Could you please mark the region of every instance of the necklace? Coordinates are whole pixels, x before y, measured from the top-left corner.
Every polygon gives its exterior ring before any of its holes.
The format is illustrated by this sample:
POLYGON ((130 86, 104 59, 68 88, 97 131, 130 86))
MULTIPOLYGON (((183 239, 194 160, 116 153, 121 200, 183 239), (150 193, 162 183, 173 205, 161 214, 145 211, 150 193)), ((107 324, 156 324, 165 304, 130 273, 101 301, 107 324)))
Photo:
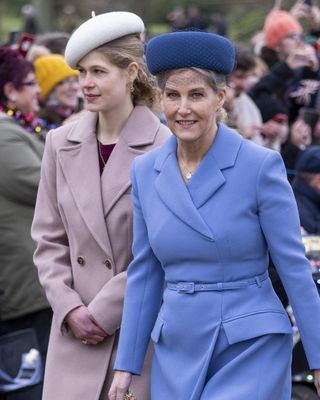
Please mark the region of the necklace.
POLYGON ((106 164, 106 162, 103 157, 101 150, 101 143, 102 142, 98 141, 98 151, 100 159, 102 163, 102 168, 104 168, 106 164))
POLYGON ((187 181, 189 181, 191 178, 194 171, 192 171, 186 167, 186 165, 181 157, 179 158, 181 159, 179 159, 181 163, 184 170, 184 175, 187 181))
POLYGON ((46 135, 49 130, 56 128, 56 124, 47 124, 45 120, 41 119, 31 112, 27 113, 23 113, 19 110, 10 108, 6 106, 0 105, 0 112, 2 112, 13 119, 22 126, 25 130, 38 136, 43 140, 45 140, 46 135))

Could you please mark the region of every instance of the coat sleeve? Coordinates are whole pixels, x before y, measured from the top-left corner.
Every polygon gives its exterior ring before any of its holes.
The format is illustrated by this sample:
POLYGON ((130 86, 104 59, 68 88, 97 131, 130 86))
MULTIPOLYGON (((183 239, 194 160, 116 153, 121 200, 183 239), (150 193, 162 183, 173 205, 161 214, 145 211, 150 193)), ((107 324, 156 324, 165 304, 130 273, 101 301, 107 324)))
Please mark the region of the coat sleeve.
POLYGON ((134 212, 134 220, 133 261, 129 264, 123 315, 122 319, 118 351, 114 369, 127 371, 140 376, 148 344, 150 339, 150 335, 158 314, 162 297, 164 284, 164 273, 160 263, 153 252, 149 242, 147 229, 139 197, 137 184, 134 170, 136 162, 134 162, 132 172, 132 192, 134 212))
POLYGON ((32 237, 37 246, 34 255, 34 262, 38 269, 39 277, 41 283, 45 290, 49 302, 54 312, 54 318, 63 334, 63 323, 68 312, 77 307, 83 305, 83 303, 78 293, 72 287, 72 277, 69 246, 67 235, 57 203, 56 170, 56 158, 52 143, 52 135, 55 132, 48 132, 41 171, 41 175, 32 229, 32 237))
POLYGON ((294 313, 301 336, 308 362, 311 369, 320 368, 320 302, 318 292, 313 280, 309 262, 306 258, 303 244, 301 239, 299 215, 292 189, 287 180, 284 164, 279 154, 271 151, 264 161, 261 167, 257 183, 257 195, 260 223, 266 239, 272 259, 276 267, 287 294, 294 313))
POLYGON ((19 127, 10 127, 14 124, 5 124, 5 132, 1 132, 2 137, 0 149, 0 181, 1 193, 10 200, 32 206, 35 204, 40 177, 41 159, 40 149, 42 144, 37 142, 39 149, 38 153, 32 146, 32 144, 22 137, 28 133, 18 132, 19 127))
POLYGON ((127 276, 127 272, 125 271, 118 274, 108 281, 90 303, 87 308, 97 322, 109 335, 113 335, 120 327, 125 289, 127 276), (107 313, 106 310, 110 310, 107 313))

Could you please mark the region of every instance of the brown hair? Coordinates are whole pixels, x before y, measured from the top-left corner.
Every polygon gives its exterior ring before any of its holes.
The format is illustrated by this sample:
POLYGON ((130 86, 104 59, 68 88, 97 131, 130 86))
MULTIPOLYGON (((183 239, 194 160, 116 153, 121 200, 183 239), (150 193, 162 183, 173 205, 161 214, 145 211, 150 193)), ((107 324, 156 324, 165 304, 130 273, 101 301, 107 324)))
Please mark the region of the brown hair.
POLYGON ((99 47, 95 50, 107 56, 111 63, 121 69, 127 68, 132 62, 136 62, 139 66, 138 74, 133 84, 134 89, 132 95, 132 100, 134 105, 142 104, 152 109, 156 108, 160 98, 160 94, 147 70, 144 58, 144 48, 139 34, 130 34, 114 40, 99 47))
MULTIPOLYGON (((174 70, 164 71, 157 75, 157 83, 162 93, 165 88, 166 83, 168 79, 173 73, 186 71, 191 69, 196 72, 203 77, 206 83, 216 92, 226 89, 227 83, 226 76, 215 72, 211 70, 203 69, 195 67, 188 68, 183 68, 174 70)), ((227 115, 225 110, 226 109, 222 108, 217 111, 217 121, 226 121, 227 115)))

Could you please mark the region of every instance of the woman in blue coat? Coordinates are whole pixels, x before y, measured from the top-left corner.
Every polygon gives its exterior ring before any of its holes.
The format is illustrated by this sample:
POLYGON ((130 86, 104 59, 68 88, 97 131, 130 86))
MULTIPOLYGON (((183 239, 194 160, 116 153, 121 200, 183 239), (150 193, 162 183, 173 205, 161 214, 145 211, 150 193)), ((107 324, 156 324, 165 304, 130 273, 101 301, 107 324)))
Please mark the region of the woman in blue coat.
POLYGON ((320 301, 301 242, 299 219, 293 193, 287 181, 284 165, 278 153, 251 143, 217 120, 225 98, 226 77, 234 67, 234 46, 229 40, 213 34, 201 32, 176 32, 155 37, 147 46, 147 60, 150 71, 157 76, 163 93, 164 110, 169 126, 174 134, 163 146, 135 160, 132 170, 134 213, 134 227, 133 260, 129 269, 115 377, 108 396, 112 400, 130 398, 127 393, 132 374, 140 374, 150 335, 155 345, 152 370, 151 398, 157 400, 289 400, 291 396, 291 371, 292 331, 287 315, 273 289, 267 272, 269 251, 276 266, 293 308, 311 370, 315 369, 315 384, 320 394, 320 301))

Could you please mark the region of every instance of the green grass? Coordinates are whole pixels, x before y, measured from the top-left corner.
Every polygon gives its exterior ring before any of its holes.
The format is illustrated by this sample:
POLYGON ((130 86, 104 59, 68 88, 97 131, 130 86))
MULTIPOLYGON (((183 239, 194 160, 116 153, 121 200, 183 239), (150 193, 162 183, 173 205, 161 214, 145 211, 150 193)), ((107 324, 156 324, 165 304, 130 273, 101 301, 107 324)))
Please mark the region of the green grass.
POLYGON ((1 16, 0 14, 0 41, 4 43, 8 41, 9 33, 11 29, 16 29, 20 30, 22 27, 22 23, 21 19, 17 17, 7 16, 1 16))

